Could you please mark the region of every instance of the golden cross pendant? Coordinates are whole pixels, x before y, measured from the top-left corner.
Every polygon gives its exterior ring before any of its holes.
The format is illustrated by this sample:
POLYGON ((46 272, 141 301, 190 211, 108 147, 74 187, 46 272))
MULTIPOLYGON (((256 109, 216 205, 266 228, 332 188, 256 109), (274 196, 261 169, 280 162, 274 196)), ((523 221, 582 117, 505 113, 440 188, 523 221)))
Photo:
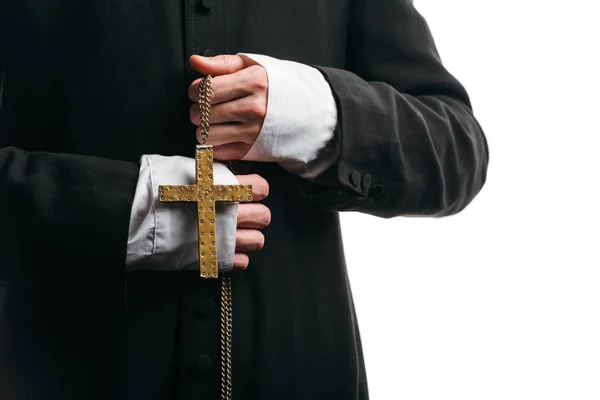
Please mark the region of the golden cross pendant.
POLYGON ((213 177, 213 150, 211 145, 197 145, 195 161, 196 167, 196 185, 159 185, 159 202, 197 202, 198 228, 198 243, 200 266, 200 277, 205 278, 218 278, 218 266, 216 238, 216 217, 215 206, 217 201, 252 202, 252 185, 215 185, 213 177))

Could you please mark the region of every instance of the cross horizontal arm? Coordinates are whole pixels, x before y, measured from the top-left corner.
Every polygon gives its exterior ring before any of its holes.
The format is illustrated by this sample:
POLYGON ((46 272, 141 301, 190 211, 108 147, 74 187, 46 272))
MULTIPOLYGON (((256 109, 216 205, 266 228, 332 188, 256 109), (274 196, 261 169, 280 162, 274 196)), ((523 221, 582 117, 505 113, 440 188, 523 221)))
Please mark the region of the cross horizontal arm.
POLYGON ((198 191, 202 188, 196 185, 160 185, 159 188, 159 201, 164 202, 174 202, 189 201, 198 202, 198 191))
POLYGON ((231 201, 248 202, 252 201, 252 185, 216 185, 215 188, 215 195, 218 201, 231 201))

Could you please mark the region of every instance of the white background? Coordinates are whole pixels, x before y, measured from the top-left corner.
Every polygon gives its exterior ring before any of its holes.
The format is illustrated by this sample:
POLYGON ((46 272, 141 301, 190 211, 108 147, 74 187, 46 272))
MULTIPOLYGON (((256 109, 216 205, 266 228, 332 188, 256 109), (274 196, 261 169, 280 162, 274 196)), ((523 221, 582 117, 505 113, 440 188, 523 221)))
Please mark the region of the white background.
POLYGON ((440 219, 381 219, 354 213, 343 214, 342 220, 347 260, 363 341, 371 399, 550 400, 600 400, 600 212, 600 167, 596 157, 600 156, 600 15, 595 1, 564 1, 414 0, 417 7, 429 23, 444 64, 466 87, 490 145, 489 179, 479 196, 459 215, 440 219))

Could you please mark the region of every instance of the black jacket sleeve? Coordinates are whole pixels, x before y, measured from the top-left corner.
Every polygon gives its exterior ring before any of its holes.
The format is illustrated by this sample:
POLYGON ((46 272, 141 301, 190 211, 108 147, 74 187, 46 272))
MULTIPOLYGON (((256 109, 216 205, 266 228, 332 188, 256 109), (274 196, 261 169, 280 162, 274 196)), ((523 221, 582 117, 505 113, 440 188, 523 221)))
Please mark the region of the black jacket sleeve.
POLYGON ((469 98, 464 88, 442 65, 427 24, 409 0, 355 0, 349 20, 346 70, 317 66, 331 86, 338 109, 338 121, 339 157, 337 163, 319 179, 301 186, 301 193, 325 207, 339 211, 354 210, 384 217, 405 215, 420 216, 443 216, 460 212, 475 196, 485 183, 488 158, 487 143, 481 128, 473 115, 469 98))
POLYGON ((12 147, 0 148, 0 219, 2 226, 0 233, 0 281, 30 287, 54 290, 82 292, 93 297, 108 299, 121 299, 125 291, 126 277, 125 260, 129 220, 139 169, 135 163, 84 156, 38 152, 28 152, 12 147))
MULTIPOLYGON (((98 301, 112 301, 121 302, 126 294, 126 252, 129 218, 139 172, 137 163, 112 160, 96 157, 23 150, 12 146, 10 138, 14 134, 9 126, 0 125, 0 285, 44 293, 57 291, 80 294, 98 301)), ((19 20, 13 9, 4 3, 0 7, 0 112, 10 112, 5 89, 9 82, 6 76, 6 68, 9 50, 22 43, 7 29, 10 20, 19 20)), ((40 117, 35 107, 44 107, 32 98, 31 118, 34 123, 40 117)), ((56 137, 57 132, 47 132, 48 138, 56 137)), ((27 135, 25 126, 20 134, 27 135)))

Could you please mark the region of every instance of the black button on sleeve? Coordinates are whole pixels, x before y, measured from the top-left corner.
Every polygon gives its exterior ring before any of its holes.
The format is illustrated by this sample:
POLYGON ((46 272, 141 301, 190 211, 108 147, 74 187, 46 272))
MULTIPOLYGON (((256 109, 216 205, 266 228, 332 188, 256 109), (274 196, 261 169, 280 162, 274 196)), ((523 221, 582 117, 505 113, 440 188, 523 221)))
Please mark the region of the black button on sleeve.
POLYGON ((213 301, 207 300, 203 300, 198 306, 196 313, 199 317, 207 317, 212 316, 215 312, 215 306, 213 301))
POLYGON ((371 186, 371 187, 368 194, 369 198, 374 199, 381 197, 385 190, 384 186, 380 184, 378 184, 371 186))
POLYGON ((360 173, 356 171, 353 171, 350 177, 350 180, 353 185, 357 188, 360 188, 361 182, 362 181, 360 173))
POLYGON ((212 364, 212 360, 206 355, 200 355, 196 360, 195 366, 198 371, 200 372, 205 371, 210 368, 212 364))
POLYGON ((214 0, 200 0, 198 3, 199 9, 202 11, 206 12, 211 11, 214 7, 214 0))

